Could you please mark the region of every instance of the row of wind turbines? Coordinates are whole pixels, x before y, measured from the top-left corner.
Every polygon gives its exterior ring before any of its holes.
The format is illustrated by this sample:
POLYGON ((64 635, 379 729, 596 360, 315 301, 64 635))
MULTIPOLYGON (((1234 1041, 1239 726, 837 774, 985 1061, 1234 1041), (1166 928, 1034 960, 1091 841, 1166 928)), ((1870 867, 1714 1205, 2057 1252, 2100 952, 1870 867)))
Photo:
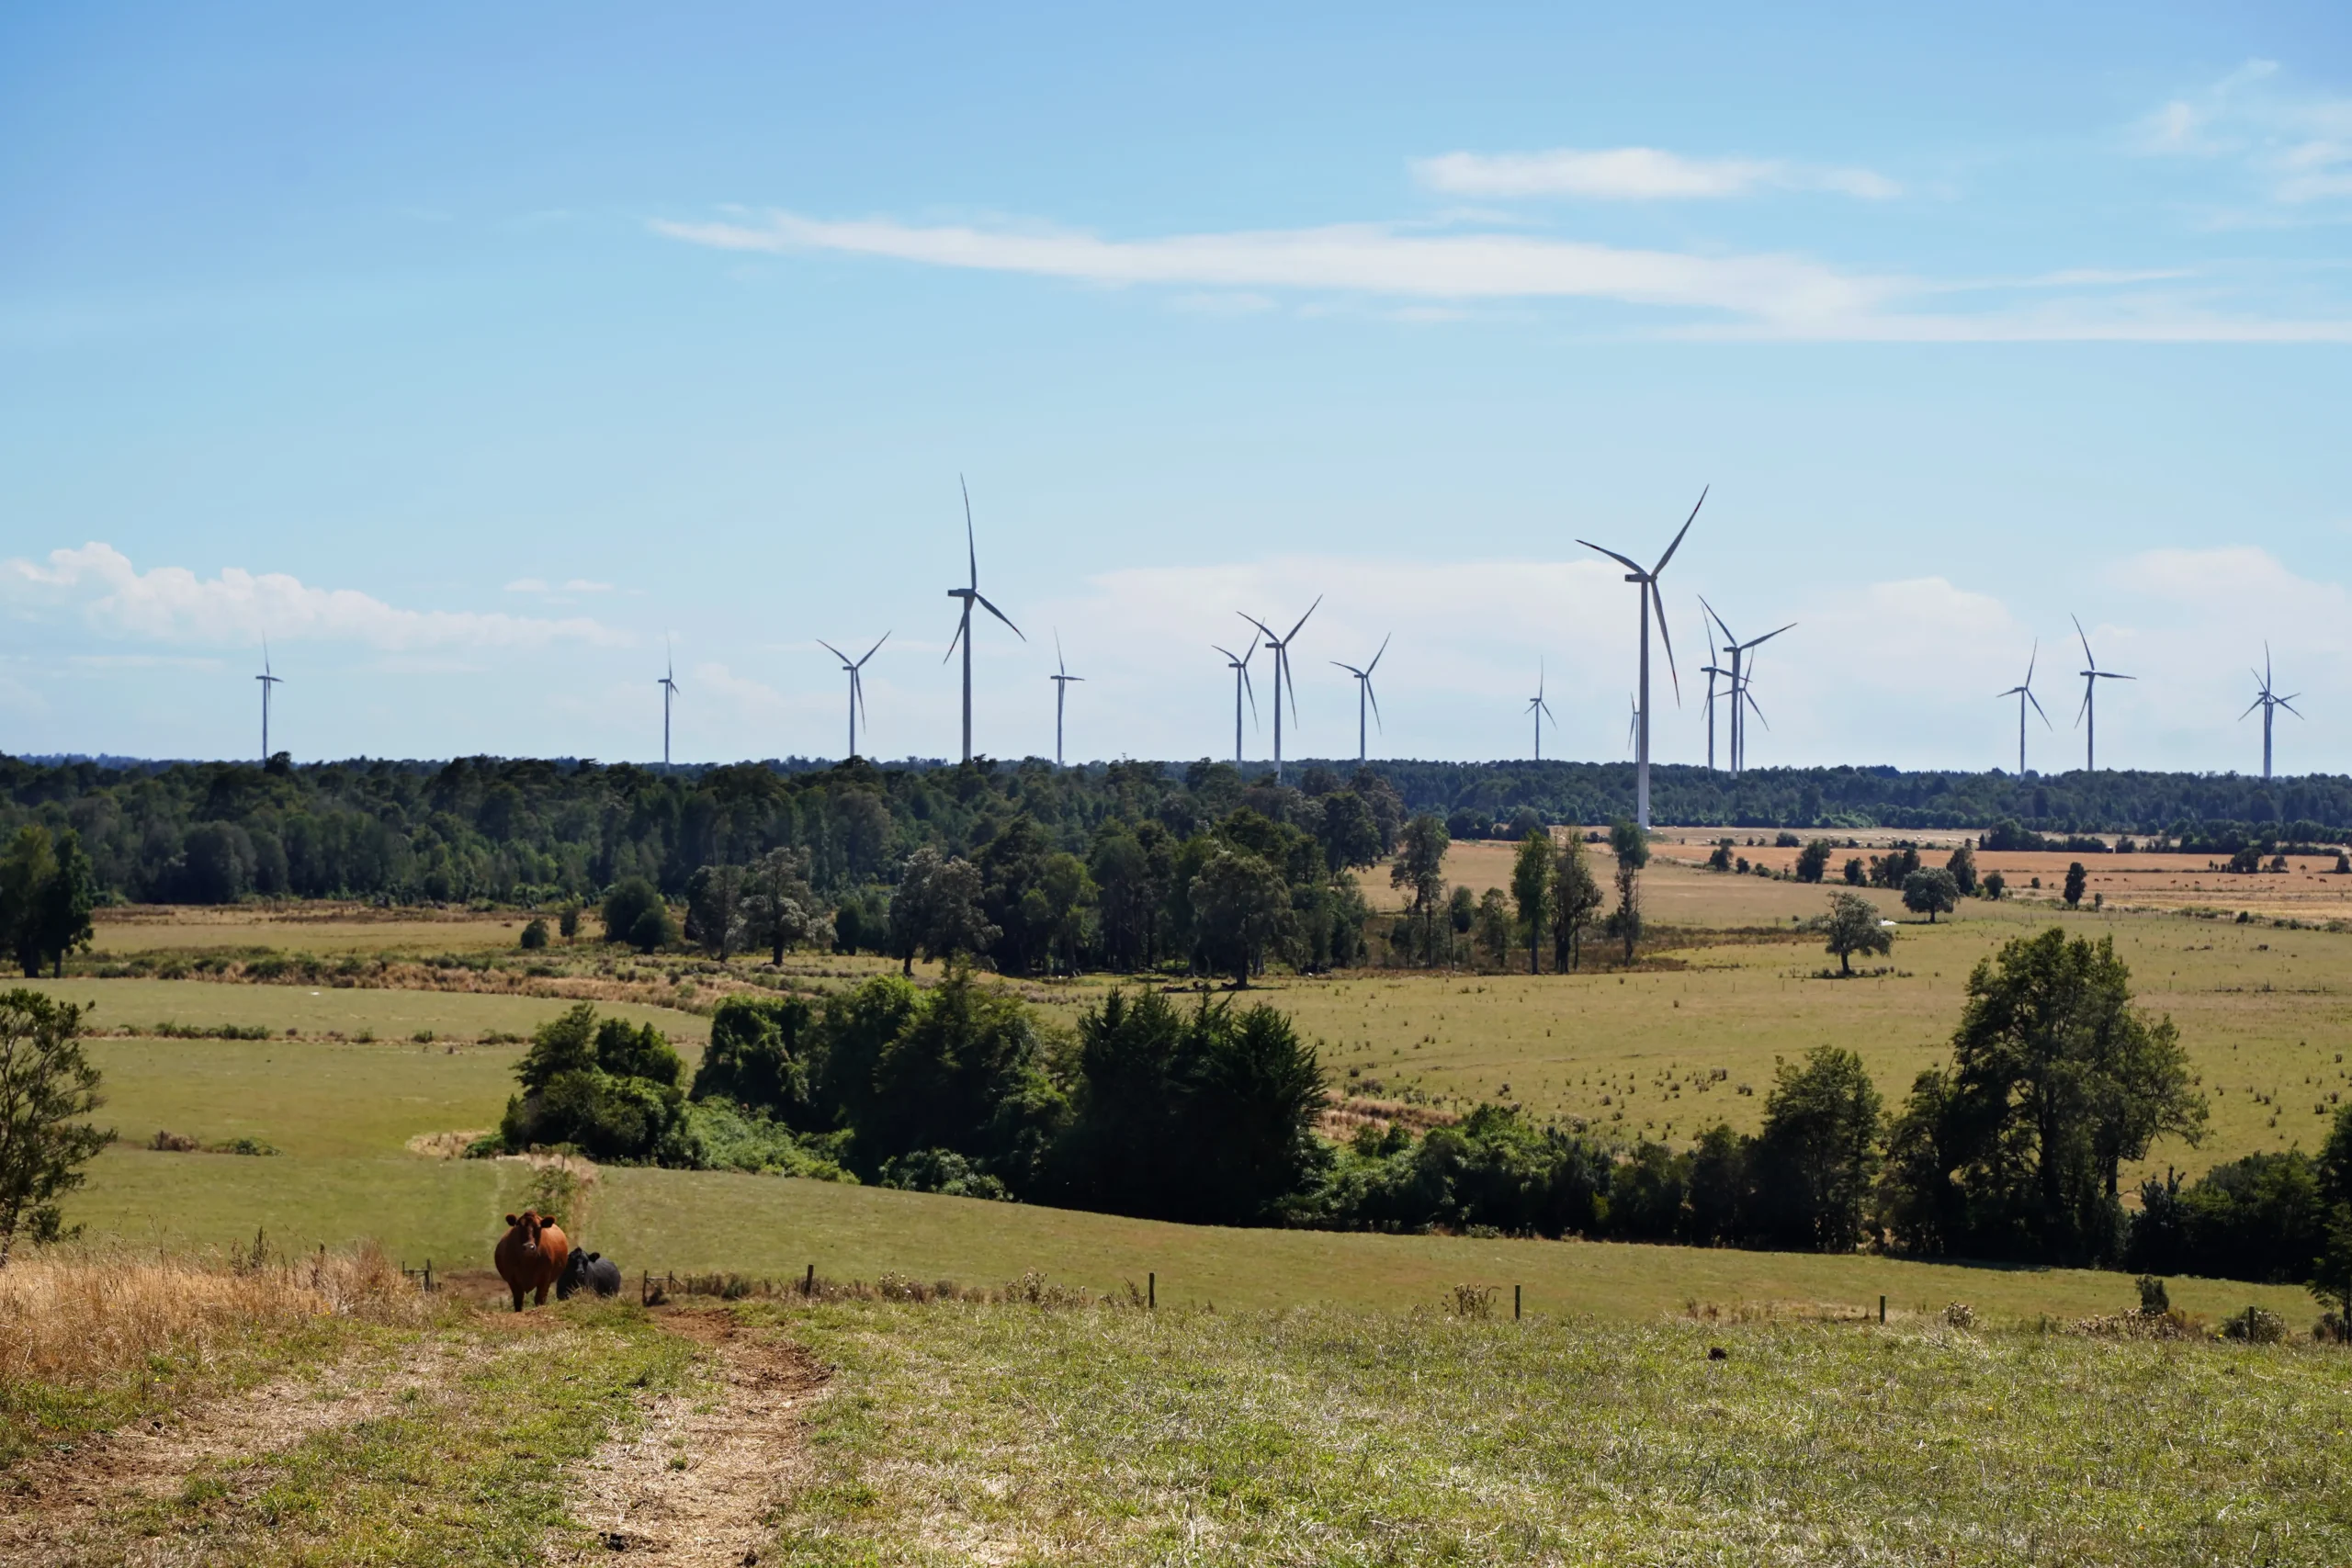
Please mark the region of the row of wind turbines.
MULTIPOLYGON (((1631 699, 1628 741, 1635 764, 1637 821, 1650 826, 1651 627, 1654 617, 1678 705, 1679 684, 1660 580, 1702 511, 1709 491, 1703 488, 1698 502, 1652 567, 1587 539, 1577 542, 1621 564, 1638 595, 1637 686, 1631 699)), ((1718 635, 1724 639, 1700 671, 1709 678, 1704 704, 1708 770, 1716 767, 1716 710, 1719 699, 1728 703, 1728 766, 1735 777, 1746 769, 1747 716, 1768 723, 1752 688, 1760 647, 1795 627, 1794 622, 1751 638, 1740 639, 1702 595, 1702 647, 1718 635)), ((1211 644, 1235 673, 1235 762, 1244 761, 1244 709, 1257 713, 1250 666, 1261 647, 1274 655, 1272 761, 1276 782, 1283 777, 1283 696, 1297 717, 1292 656, 1296 640, 1322 601, 1319 595, 1285 634, 1247 612, 1237 612, 1254 630, 1243 652, 1211 644)), ((968 490, 959 478, 967 524, 967 579, 945 593, 960 604, 956 629, 942 662, 961 652, 961 760, 972 761, 972 658, 975 607, 987 611, 1025 643, 1020 626, 979 591, 976 537, 968 490)), ((832 643, 818 640, 848 677, 848 757, 858 756, 858 727, 866 715, 862 671, 893 634, 888 630, 854 660, 832 643)), ((2278 709, 2303 717, 2291 703, 2301 694, 2276 694, 2267 643, 2264 668, 2254 674, 2258 693, 2240 721, 2258 709, 2263 714, 2263 778, 2272 778, 2274 718, 2278 709)), ((2100 681, 2137 678, 2098 667, 2078 617, 2073 622, 2085 654, 2085 692, 2075 722, 2086 733, 2086 770, 2096 767, 2096 695, 2100 681)), ((1333 659, 1359 685, 1359 762, 1368 757, 1368 724, 1380 722, 1374 676, 1394 634, 1361 667, 1333 659)), ((2031 687, 2040 652, 2036 640, 2024 681, 1996 696, 2018 700, 2018 773, 2026 775, 2028 707, 2053 729, 2031 687)), ((1069 672, 1057 633, 1055 686, 1055 763, 1062 766, 1067 687, 1085 679, 1069 672)), ((1558 724, 1544 697, 1545 667, 1539 659, 1539 686, 1523 709, 1532 723, 1535 761, 1541 761, 1544 723, 1558 724)), ((671 763, 672 708, 681 691, 672 660, 656 683, 662 692, 663 763, 671 763)), ((271 697, 277 684, 265 639, 261 682, 263 758, 268 759, 271 697)))

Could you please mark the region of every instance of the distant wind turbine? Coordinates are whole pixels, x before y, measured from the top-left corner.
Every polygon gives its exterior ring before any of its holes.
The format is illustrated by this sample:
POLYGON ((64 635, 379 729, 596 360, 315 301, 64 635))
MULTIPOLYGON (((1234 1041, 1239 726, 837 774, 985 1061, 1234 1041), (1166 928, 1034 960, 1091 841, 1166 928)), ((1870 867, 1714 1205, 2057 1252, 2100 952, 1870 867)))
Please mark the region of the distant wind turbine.
POLYGON ((1730 772, 1736 778, 1745 769, 1746 713, 1758 710, 1749 687, 1752 679, 1751 656, 1756 648, 1794 627, 1795 622, 1742 643, 1702 596, 1701 603, 1727 641, 1722 651, 1730 655, 1733 662, 1729 671, 1731 712, 1729 729, 1730 772))
POLYGON ((2080 672, 2086 682, 2086 694, 2076 720, 2086 728, 2086 772, 2095 772, 2095 694, 2098 681, 2101 679, 2136 680, 2136 677, 2098 670, 2077 616, 2073 618, 2086 655, 2086 669, 2080 672))
POLYGON ((1058 672, 1047 678, 1057 685, 1056 701, 1056 748, 1055 760, 1057 767, 1063 766, 1063 720, 1067 684, 1073 682, 1082 682, 1084 678, 1069 674, 1058 640, 1057 629, 1055 634, 1055 643, 1058 672))
POLYGON ((1657 610, 1658 630, 1665 647, 1679 704, 1679 674, 1675 670, 1670 641, 1657 581, 1702 507, 1707 493, 1705 489, 1687 521, 1654 567, 1645 570, 1633 559, 1586 540, 1577 541, 1618 561, 1628 570, 1625 581, 1636 584, 1640 601, 1639 659, 1639 694, 1635 704, 1636 817, 1638 825, 1645 830, 1650 825, 1649 761, 1650 757, 1650 667, 1649 629, 1653 604, 1657 610))
POLYGON ((1637 698, 1629 693, 1629 726, 1627 744, 1630 752, 1637 749, 1641 727, 1641 706, 1637 698))
POLYGON ((2241 721, 2257 708, 2263 711, 2263 778, 2267 784, 2272 779, 2272 731, 2275 710, 2282 708, 2301 719, 2302 716, 2291 706, 2291 701, 2301 694, 2291 694, 2284 697, 2275 695, 2271 675, 2270 652, 2265 641, 2265 666, 2261 671, 2255 672, 2258 689, 2256 699, 2241 716, 2241 721))
POLYGON ((1283 693, 1289 691, 1293 719, 1296 718, 1295 684, 1290 676, 1290 646, 1320 603, 1320 594, 1285 637, 1277 637, 1270 626, 1245 614, 1241 616, 1265 634, 1267 646, 1275 655, 1274 684, 1275 706, 1273 739, 1274 780, 1278 785, 1283 779, 1283 693))
POLYGON ((1541 739, 1544 722, 1549 717, 1556 729, 1556 717, 1552 714, 1544 698, 1544 668, 1543 660, 1539 657, 1539 690, 1529 701, 1527 710, 1532 716, 1534 728, 1534 761, 1541 761, 1541 739))
POLYGON ((2045 728, 2052 728, 2048 717, 2031 691, 2030 683, 2038 658, 2038 638, 2030 653, 2029 668, 2024 681, 2018 685, 1998 694, 1996 700, 2016 696, 2019 703, 2018 775, 2020 779, 2026 776, 2026 761, 2027 707, 2030 703, 2033 711, 2044 718, 2045 728))
POLYGON ((947 596, 963 601, 959 626, 945 657, 954 658, 958 642, 963 648, 962 682, 962 761, 968 764, 972 759, 971 642, 972 610, 975 604, 989 611, 1025 642, 1025 635, 999 609, 978 591, 977 557, 967 487, 959 474, 967 516, 969 581, 966 588, 947 590, 947 596))
POLYGON ((284 680, 272 674, 267 645, 264 638, 265 671, 254 677, 261 684, 262 706, 262 739, 261 757, 265 766, 272 755, 269 741, 269 726, 273 687, 284 680))
POLYGON ((679 689, 673 678, 674 672, 673 656, 670 655, 668 639, 665 638, 665 675, 657 682, 663 691, 663 761, 666 768, 671 762, 672 706, 673 699, 679 689))
POLYGON ((862 668, 887 640, 891 632, 887 631, 865 654, 854 660, 831 644, 818 638, 819 644, 841 661, 842 668, 849 676, 848 750, 844 760, 857 758, 857 728, 861 711, 865 705, 862 692, 862 668))
POLYGON ((1376 698, 1373 688, 1372 676, 1391 638, 1385 636, 1383 643, 1369 664, 1362 669, 1336 660, 1329 661, 1336 666, 1347 671, 1359 681, 1359 766, 1366 761, 1365 703, 1369 700, 1374 719, 1379 719, 1376 698))
POLYGON ((1238 768, 1243 760, 1242 706, 1245 691, 1248 694, 1251 717, 1255 719, 1254 691, 1249 682, 1248 666, 1259 646, 1253 637, 1249 645, 1250 652, 1238 656, 1219 645, 1212 645, 1214 649, 1226 657, 1229 667, 1236 671, 1236 714, 1235 762, 1238 768))

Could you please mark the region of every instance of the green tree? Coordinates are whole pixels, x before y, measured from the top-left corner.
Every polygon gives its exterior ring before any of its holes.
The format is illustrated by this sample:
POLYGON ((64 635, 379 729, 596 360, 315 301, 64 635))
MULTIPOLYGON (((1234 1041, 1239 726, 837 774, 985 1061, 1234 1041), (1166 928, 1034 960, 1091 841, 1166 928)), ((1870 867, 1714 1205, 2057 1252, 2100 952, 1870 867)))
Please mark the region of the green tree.
POLYGON ((19 828, 0 860, 0 935, 5 935, 13 956, 27 977, 37 977, 45 967, 42 924, 43 892, 54 876, 56 863, 52 840, 47 829, 37 824, 19 828))
POLYGON ((1964 841, 1955 849, 1948 860, 1946 869, 1952 877, 1961 896, 1965 897, 1975 896, 1980 886, 1973 848, 1964 841))
POLYGON ((1803 1063, 1780 1066, 1755 1153, 1759 1199, 1775 1241, 1823 1251, 1851 1251, 1862 1238, 1867 1206, 1879 1173, 1883 1117, 1882 1099, 1857 1053, 1825 1043, 1810 1052, 1803 1063))
POLYGON ((0 994, 0 1269, 5 1269, 20 1232, 43 1244, 64 1235, 57 1198, 85 1182, 84 1165, 114 1138, 113 1131, 96 1129, 85 1119, 102 1104, 99 1071, 87 1061, 80 1043, 83 1009, 21 988, 0 994))
POLYGON ((1801 851, 1795 862, 1795 875, 1800 882, 1818 884, 1823 881, 1833 852, 1833 847, 1827 840, 1817 838, 1807 843, 1801 851))
POLYGON ((1980 885, 1984 897, 1996 902, 2003 897, 2006 890, 2007 881, 2003 874, 1996 870, 1984 875, 1980 885))
POLYGON ((2064 888, 2064 898, 2069 908, 2078 907, 2086 889, 2087 881, 2086 869, 2081 862, 2077 861, 2070 863, 2065 874, 2064 888))
POLYGON ((738 905, 744 941, 770 951, 774 965, 780 967, 786 949, 828 941, 831 935, 831 916, 808 882, 808 857, 803 850, 781 846, 766 852, 744 869, 738 905))
POLYGON ((1829 895, 1829 912, 1823 921, 1827 951, 1840 959, 1842 974, 1850 974, 1852 954, 1884 954, 1891 951, 1894 933, 1882 926, 1879 912, 1867 897, 1853 892, 1837 891, 1829 895))
POLYGON ((606 942, 630 943, 650 953, 675 939, 674 925, 659 890, 648 877, 634 875, 618 880, 606 895, 602 907, 602 920, 606 942))
POLYGON ((1245 988, 1268 947, 1287 931, 1291 908, 1289 891, 1282 877, 1261 856, 1226 849, 1210 857, 1192 884, 1191 899, 1201 937, 1211 961, 1234 975, 1236 987, 1245 988))
POLYGON ((1915 913, 1925 913, 1932 925, 1939 912, 1949 912, 1956 907, 1960 890, 1951 873, 1939 867, 1911 872, 1903 885, 1902 895, 1905 907, 1915 913))
POLYGON ((730 864, 707 864, 696 869, 688 883, 686 934, 710 956, 723 961, 743 943, 745 933, 742 906, 743 869, 730 864))
POLYGON ((1619 907, 1611 914, 1611 928, 1622 942, 1624 963, 1632 964, 1642 931, 1642 917, 1639 900, 1639 876, 1651 853, 1645 833, 1629 819, 1619 818, 1611 826, 1611 844, 1616 865, 1615 880, 1619 907))
POLYGON ((1531 976, 1540 972, 1540 946, 1551 924, 1554 886, 1553 847, 1549 833, 1540 828, 1530 830, 1523 840, 1514 863, 1510 887, 1520 929, 1525 933, 1531 976))
POLYGON ((1380 827, 1370 806, 1354 790, 1340 790, 1323 798, 1317 836, 1323 846, 1329 869, 1333 872, 1372 866, 1383 852, 1380 827))
POLYGON ((985 952, 1001 934, 981 910, 982 886, 978 869, 960 858, 947 858, 928 845, 909 855, 890 902, 888 919, 892 949, 902 959, 903 972, 910 976, 916 953, 936 961, 985 952))
POLYGON ((1849 886, 1857 887, 1866 886, 1868 881, 1868 874, 1862 857, 1855 856, 1848 859, 1842 870, 1843 880, 1849 886))
POLYGON ((1474 931, 1477 945, 1483 950, 1487 963, 1499 969, 1508 960, 1514 943, 1515 935, 1510 900, 1500 888, 1488 888, 1479 898, 1474 921, 1474 931))
POLYGON ((1406 823, 1399 833, 1396 856, 1391 867, 1391 886, 1408 890, 1412 919, 1423 936, 1423 961, 1435 962, 1436 927, 1440 906, 1445 895, 1443 863, 1451 840, 1444 822, 1433 813, 1421 813, 1406 823))
POLYGON ((1583 933, 1592 925, 1604 897, 1580 835, 1571 830, 1562 843, 1555 864, 1553 924, 1552 929, 1555 970, 1565 973, 1575 972, 1580 960, 1583 933))
POLYGON ((1044 900, 1049 951, 1058 956, 1063 974, 1076 976, 1082 954, 1090 941, 1090 929, 1099 892, 1082 861, 1065 852, 1047 857, 1035 892, 1044 900))

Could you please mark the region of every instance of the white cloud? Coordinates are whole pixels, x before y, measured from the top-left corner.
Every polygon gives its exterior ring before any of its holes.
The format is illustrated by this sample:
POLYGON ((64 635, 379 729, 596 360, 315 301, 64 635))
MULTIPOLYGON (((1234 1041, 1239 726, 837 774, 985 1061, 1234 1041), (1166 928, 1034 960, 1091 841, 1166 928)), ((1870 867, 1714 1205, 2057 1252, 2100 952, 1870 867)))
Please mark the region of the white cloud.
POLYGON ((505 592, 542 595, 612 592, 614 584, 575 578, 558 584, 551 584, 545 580, 528 576, 504 584, 505 592))
POLYGON ((263 637, 349 642, 394 652, 458 648, 536 648, 564 641, 627 647, 634 638, 587 618, 562 619, 398 608, 357 591, 318 589, 283 573, 255 574, 232 567, 209 581, 182 567, 157 567, 141 573, 126 556, 105 543, 93 542, 78 549, 53 549, 41 563, 20 558, 0 563, 0 593, 21 607, 62 605, 79 609, 92 627, 108 635, 178 644, 251 644, 263 637))
POLYGON ((2156 154, 2239 160, 2278 204, 2295 206, 2352 196, 2352 97, 2305 95, 2282 86, 2280 68, 2274 61, 2251 61, 2199 92, 2167 102, 2140 125, 2136 140, 2142 151, 2156 154))
MULTIPOLYGON (((1681 313, 1656 330, 1676 337, 1859 342, 2352 342, 2352 318, 2268 319, 2215 310, 2210 299, 2147 289, 2148 272, 2060 271, 2003 288, 2062 288, 2078 291, 2063 302, 2024 309, 1928 311, 1905 308, 1913 300, 1951 296, 1987 286, 1845 272, 1805 257, 1780 254, 1709 254, 1633 249, 1512 232, 1432 232, 1381 224, 1195 234, 1121 242, 1060 230, 911 225, 884 219, 831 222, 777 210, 763 219, 651 225, 668 238, 732 252, 786 254, 823 251, 956 268, 1040 276, 1102 286, 1171 286, 1224 290, 1283 290, 1444 302, 1587 299, 1681 313)), ((1431 320, 1429 310, 1415 308, 1406 320, 1431 320)))
POLYGON ((1559 149, 1541 152, 1487 154, 1458 152, 1414 161, 1416 178, 1432 189, 1477 198, 1564 196, 1616 200, 1718 198, 1745 195, 1759 189, 1821 190, 1868 199, 1887 199, 1900 195, 1902 187, 1893 180, 1863 169, 1815 167, 1780 161, 1735 158, 1695 159, 1652 148, 1629 147, 1605 150, 1559 149))

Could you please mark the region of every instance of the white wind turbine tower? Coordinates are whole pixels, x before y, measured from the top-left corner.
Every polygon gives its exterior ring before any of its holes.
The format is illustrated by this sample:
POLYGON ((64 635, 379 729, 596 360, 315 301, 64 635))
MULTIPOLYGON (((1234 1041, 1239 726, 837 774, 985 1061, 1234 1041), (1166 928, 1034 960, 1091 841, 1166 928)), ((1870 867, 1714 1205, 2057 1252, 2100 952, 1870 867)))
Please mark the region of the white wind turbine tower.
POLYGON ((1369 698, 1374 719, 1378 720, 1377 701, 1372 686, 1372 675, 1393 634, 1384 637, 1383 643, 1369 664, 1362 669, 1336 660, 1329 662, 1348 671, 1359 681, 1359 766, 1363 765, 1366 760, 1365 704, 1369 698))
POLYGON ((862 668, 887 640, 891 632, 887 631, 866 653, 854 660, 831 645, 818 638, 819 644, 839 660, 842 670, 849 675, 848 749, 844 761, 857 758, 857 728, 860 714, 865 705, 862 692, 862 668))
POLYGON ((2043 717, 2046 728, 2052 728, 2046 714, 2032 693, 2030 683, 2038 656, 2038 638, 2030 654, 2029 669, 2023 682, 1996 695, 1996 701, 2015 695, 2019 700, 2018 778, 2025 778, 2027 772, 2026 762, 2027 707, 2030 703, 2034 712, 2043 717))
POLYGON ((1238 768, 1243 761, 1242 706, 1245 691, 1248 694, 1251 717, 1255 718, 1254 690, 1249 683, 1248 666, 1258 646, 1254 638, 1250 642, 1250 652, 1237 657, 1228 649, 1217 645, 1211 645, 1215 650, 1225 656, 1230 668, 1236 671, 1236 726, 1234 760, 1238 768))
POLYGON ((2086 772, 2095 772, 2095 694, 2098 681, 2101 679, 2134 680, 2136 677, 2101 671, 2098 667, 2077 617, 2073 618, 2085 651, 2087 668, 2080 672, 2086 681, 2086 695, 2078 715, 2078 724, 2085 725, 2086 731, 2086 772))
POLYGON ((972 761, 971 644, 972 610, 975 604, 989 611, 1025 642, 1025 635, 997 607, 979 593, 978 588, 976 544, 974 538, 967 487, 959 474, 967 516, 969 581, 967 588, 948 590, 947 596, 963 601, 958 629, 945 657, 953 658, 959 641, 963 650, 962 679, 962 760, 966 764, 972 761))
POLYGON ((669 642, 665 637, 665 675, 656 682, 663 690, 663 763, 666 768, 671 762, 672 703, 679 689, 674 680, 674 658, 669 651, 669 642))
POLYGON ((1283 701, 1285 689, 1289 691, 1293 719, 1296 719, 1295 685, 1290 677, 1290 645, 1319 604, 1320 594, 1286 637, 1277 637, 1270 626, 1245 614, 1241 615, 1266 636, 1268 648, 1275 653, 1275 710, 1273 741, 1274 781, 1279 785, 1283 777, 1283 701))
POLYGON ((1543 660, 1539 656, 1539 690, 1529 701, 1527 710, 1532 716, 1534 728, 1534 745, 1533 761, 1541 761, 1541 739, 1543 725, 1546 718, 1551 719, 1556 731, 1556 717, 1552 714, 1544 698, 1544 668, 1543 660))
POLYGON ((1586 540, 1577 541, 1618 561, 1628 570, 1625 581, 1636 584, 1640 601, 1639 659, 1639 694, 1635 705, 1636 818, 1638 825, 1646 831, 1650 825, 1649 795, 1650 726, 1649 631, 1653 604, 1657 609, 1658 631, 1665 647, 1679 704, 1679 674, 1675 670, 1670 641, 1657 581, 1695 519, 1707 493, 1705 489, 1691 513, 1655 566, 1645 570, 1633 559, 1586 540))
POLYGON ((284 681, 272 673, 266 640, 264 638, 265 671, 254 677, 261 685, 262 705, 262 738, 261 759, 266 766, 272 754, 269 743, 269 726, 273 687, 284 681))
POLYGON ((2241 716, 2241 721, 2258 707, 2263 711, 2263 778, 2267 784, 2272 778, 2272 733, 2275 710, 2282 708, 2300 718, 2303 716, 2290 705, 2292 701, 2300 693, 2282 697, 2275 694, 2271 675, 2270 651, 2265 642, 2265 665, 2262 671, 2255 673, 2259 692, 2254 703, 2241 716))
POLYGON ((1058 672, 1047 678, 1057 685, 1056 703, 1056 744, 1055 761, 1057 768, 1063 765, 1063 728, 1064 707, 1068 682, 1082 682, 1084 678, 1069 674, 1058 640, 1057 629, 1055 634, 1055 643, 1058 672))

